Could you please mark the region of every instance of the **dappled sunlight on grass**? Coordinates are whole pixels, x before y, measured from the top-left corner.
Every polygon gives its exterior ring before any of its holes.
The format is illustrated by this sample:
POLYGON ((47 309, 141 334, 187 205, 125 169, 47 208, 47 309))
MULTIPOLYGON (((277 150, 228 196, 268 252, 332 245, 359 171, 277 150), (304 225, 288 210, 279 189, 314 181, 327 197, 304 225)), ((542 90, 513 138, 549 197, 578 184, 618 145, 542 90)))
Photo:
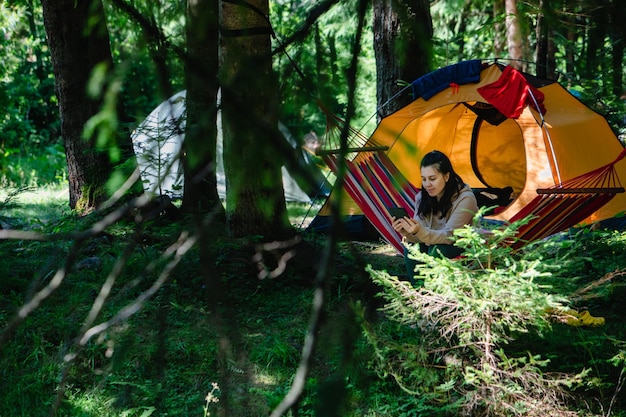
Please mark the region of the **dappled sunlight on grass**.
POLYGON ((103 416, 114 415, 114 413, 119 412, 119 410, 115 411, 112 406, 115 402, 115 398, 104 396, 100 393, 91 390, 83 391, 70 389, 66 393, 66 402, 65 407, 69 408, 76 415, 84 415, 88 416, 95 415, 103 416))
MULTIPOLYGON (((0 207, 0 220, 8 224, 9 227, 25 227, 39 223, 48 223, 59 219, 63 216, 68 214, 70 210, 69 205, 69 192, 66 184, 54 185, 37 188, 29 188, 19 192, 10 198, 8 206, 0 207)), ((2 190, 0 193, 0 203, 5 202, 6 204, 12 190, 2 190)))
POLYGON ((306 229, 311 222, 315 217, 322 206, 323 202, 321 203, 306 204, 302 203, 288 203, 287 208, 290 221, 293 226, 300 230, 306 229))
POLYGON ((266 368, 259 367, 257 366, 254 373, 252 383, 256 386, 264 387, 268 388, 276 386, 281 382, 279 378, 275 375, 269 372, 270 371, 266 368))

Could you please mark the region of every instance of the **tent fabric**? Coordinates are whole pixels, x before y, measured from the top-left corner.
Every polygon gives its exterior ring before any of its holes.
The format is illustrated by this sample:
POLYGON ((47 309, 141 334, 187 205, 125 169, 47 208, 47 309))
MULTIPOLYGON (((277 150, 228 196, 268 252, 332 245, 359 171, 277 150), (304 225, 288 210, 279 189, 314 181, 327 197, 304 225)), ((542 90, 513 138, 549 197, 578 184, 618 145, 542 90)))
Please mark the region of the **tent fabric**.
MULTIPOLYGON (((478 89, 503 81, 502 74, 508 67, 493 63, 482 66, 478 83, 448 86, 427 100, 420 96, 404 107, 382 119, 370 137, 366 141, 365 146, 387 148, 386 156, 415 188, 421 188, 419 162, 426 153, 436 149, 447 154, 459 175, 473 188, 512 188, 514 197, 509 205, 488 216, 488 220, 509 222, 538 196, 538 190, 546 189, 591 172, 614 161, 624 148, 611 129, 605 118, 587 107, 557 82, 540 79, 518 71, 528 84, 544 96, 543 105, 546 110, 542 118, 524 99, 522 111, 517 118, 508 118, 498 124, 489 123, 466 105, 484 107, 490 105, 478 89)), ((612 218, 626 210, 626 193, 620 193, 605 204, 584 215, 577 224, 589 224, 612 218)), ((346 193, 333 197, 346 215, 363 215, 362 211, 346 193)), ((614 163, 615 179, 618 186, 626 181, 626 160, 622 159, 614 163)), ((325 204, 317 216, 325 216, 330 212, 325 204)))
POLYGON ((623 193, 624 189, 621 185, 614 165, 626 156, 626 150, 623 150, 614 161, 593 171, 543 190, 537 190, 538 195, 518 213, 510 219, 511 222, 523 219, 528 216, 536 217, 518 230, 519 241, 514 244, 519 247, 526 241, 530 241, 545 237, 571 227, 575 225, 606 204, 619 193, 623 193))
MULTIPOLYGON (((346 192, 358 205, 363 211, 367 218, 386 241, 402 253, 401 235, 392 228, 389 208, 394 207, 404 208, 409 216, 413 216, 415 210, 413 206, 418 191, 410 184, 388 159, 385 153, 379 152, 368 152, 357 161, 346 161, 347 169, 344 178, 346 192)), ((326 155, 325 160, 333 172, 339 171, 337 158, 333 155, 326 155)))
POLYGON ((184 135, 185 124, 183 116, 185 112, 185 90, 175 94, 158 105, 138 126, 131 134, 131 138, 145 192, 157 195, 167 195, 173 198, 182 198, 183 176, 183 166, 178 163, 184 135))
POLYGON ((497 126, 503 122, 508 118, 496 108, 490 104, 482 103, 477 103, 473 105, 466 103, 462 103, 467 107, 473 111, 480 119, 484 120, 493 125, 497 126))
MULTIPOLYGON (((183 197, 184 180, 182 163, 179 158, 185 134, 186 110, 186 91, 182 90, 158 105, 138 126, 132 133, 131 137, 145 192, 157 195, 167 195, 175 200, 183 197)), ((320 182, 312 189, 305 191, 285 166, 281 167, 283 188, 286 201, 290 202, 309 203, 317 196, 327 196, 330 191, 324 177, 304 151, 300 150, 298 162, 302 164, 302 169, 310 169, 312 174, 318 174, 316 179, 320 182)), ((216 178, 218 195, 223 199, 226 195, 226 177, 224 171, 222 154, 223 154, 220 119, 218 116, 218 136, 216 154, 216 178)), ((284 136, 296 150, 296 144, 287 131, 280 126, 284 136)))

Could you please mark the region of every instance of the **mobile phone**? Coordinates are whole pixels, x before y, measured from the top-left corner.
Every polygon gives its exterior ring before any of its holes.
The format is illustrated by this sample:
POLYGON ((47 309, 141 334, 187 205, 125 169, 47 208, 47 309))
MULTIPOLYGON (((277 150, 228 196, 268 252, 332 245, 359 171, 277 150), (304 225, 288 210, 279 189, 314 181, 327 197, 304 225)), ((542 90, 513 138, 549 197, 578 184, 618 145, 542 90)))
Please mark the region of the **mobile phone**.
POLYGON ((409 217, 407 212, 404 208, 400 207, 389 207, 388 210, 389 214, 397 219, 405 217, 409 217))

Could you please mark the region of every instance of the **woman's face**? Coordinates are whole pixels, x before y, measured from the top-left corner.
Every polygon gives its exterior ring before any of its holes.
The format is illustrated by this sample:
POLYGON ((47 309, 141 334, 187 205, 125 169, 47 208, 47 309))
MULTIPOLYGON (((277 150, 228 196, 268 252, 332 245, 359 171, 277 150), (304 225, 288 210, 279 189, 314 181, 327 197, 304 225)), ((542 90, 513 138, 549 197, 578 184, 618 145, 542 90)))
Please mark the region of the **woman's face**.
POLYGON ((427 192, 431 197, 436 197, 438 201, 442 197, 444 190, 445 186, 450 177, 450 173, 442 174, 435 165, 421 167, 422 186, 427 192))

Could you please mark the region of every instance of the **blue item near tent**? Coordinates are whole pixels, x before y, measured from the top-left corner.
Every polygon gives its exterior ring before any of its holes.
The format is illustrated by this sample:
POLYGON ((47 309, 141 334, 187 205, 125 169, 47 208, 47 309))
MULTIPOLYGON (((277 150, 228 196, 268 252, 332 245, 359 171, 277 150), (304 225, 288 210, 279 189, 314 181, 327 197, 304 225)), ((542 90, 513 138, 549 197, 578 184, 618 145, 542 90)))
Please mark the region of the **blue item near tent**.
POLYGON ((425 100, 427 100, 450 86, 451 83, 461 85, 471 83, 478 83, 480 80, 480 74, 482 67, 482 62, 479 60, 466 61, 443 68, 437 70, 427 74, 413 81, 412 86, 414 99, 421 97, 425 100))

